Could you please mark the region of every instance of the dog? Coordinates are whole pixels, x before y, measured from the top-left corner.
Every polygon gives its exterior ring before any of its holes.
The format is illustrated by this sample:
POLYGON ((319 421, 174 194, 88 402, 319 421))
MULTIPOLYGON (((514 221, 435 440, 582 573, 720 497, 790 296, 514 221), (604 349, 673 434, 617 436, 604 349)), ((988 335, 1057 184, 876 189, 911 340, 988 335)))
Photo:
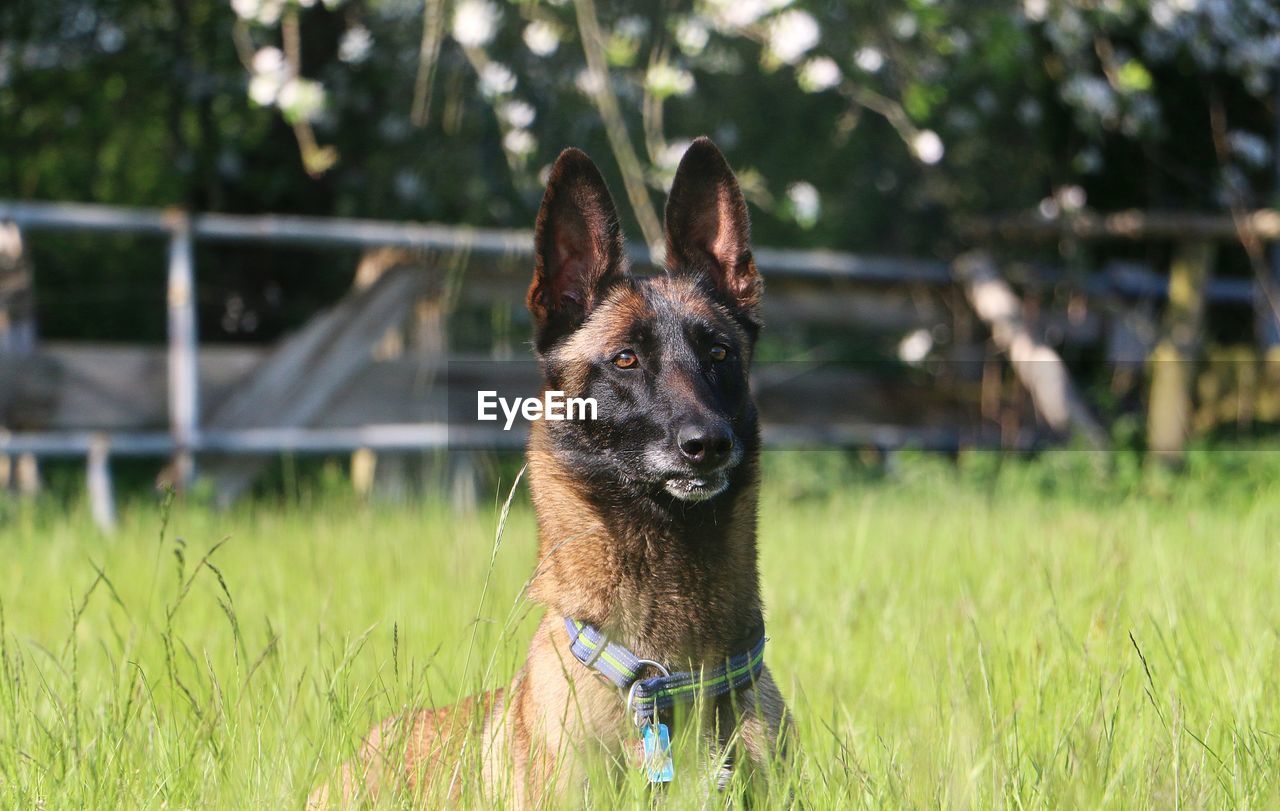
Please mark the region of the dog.
MULTIPOLYGON (((719 149, 706 137, 692 143, 678 166, 665 211, 666 271, 646 278, 629 272, 616 208, 602 176, 585 152, 567 148, 552 167, 535 228, 535 270, 526 300, 534 325, 534 347, 546 388, 598 401, 596 419, 533 423, 527 449, 527 470, 539 535, 539 560, 529 595, 547 609, 511 686, 450 707, 388 719, 373 730, 334 784, 348 803, 397 779, 411 788, 446 774, 455 788, 465 779, 478 779, 519 809, 553 802, 586 777, 586 761, 595 753, 622 762, 643 744, 649 779, 662 782, 670 723, 694 721, 722 779, 739 767, 766 775, 786 760, 793 722, 763 658, 764 635, 756 544, 760 432, 747 378, 759 330, 763 283, 752 258, 747 207, 734 174, 719 149), (484 744, 477 774, 464 775, 458 760, 463 738, 478 731, 484 744)), ((327 785, 312 795, 309 808, 327 807, 330 797, 327 785)))

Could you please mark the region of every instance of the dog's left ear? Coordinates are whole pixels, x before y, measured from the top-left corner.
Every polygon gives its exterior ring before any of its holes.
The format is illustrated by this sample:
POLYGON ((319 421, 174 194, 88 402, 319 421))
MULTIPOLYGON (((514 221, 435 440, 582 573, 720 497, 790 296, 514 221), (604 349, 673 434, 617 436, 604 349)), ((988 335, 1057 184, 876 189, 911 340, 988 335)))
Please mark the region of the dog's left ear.
POLYGON ((735 176, 723 155, 711 140, 704 136, 695 140, 683 156, 677 169, 665 211, 666 261, 668 270, 674 273, 696 273, 709 275, 716 288, 753 321, 758 321, 763 283, 753 261, 750 244, 750 225, 746 203, 735 176))

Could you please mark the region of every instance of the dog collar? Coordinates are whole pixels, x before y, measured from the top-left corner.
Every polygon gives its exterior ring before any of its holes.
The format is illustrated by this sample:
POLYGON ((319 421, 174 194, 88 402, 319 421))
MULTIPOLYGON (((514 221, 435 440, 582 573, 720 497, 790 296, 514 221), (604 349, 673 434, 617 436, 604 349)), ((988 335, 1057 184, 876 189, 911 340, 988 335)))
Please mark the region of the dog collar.
POLYGON ((755 682, 762 671, 765 640, 762 626, 757 639, 747 652, 729 657, 724 664, 700 674, 692 672, 670 672, 661 664, 640 658, 621 645, 612 642, 594 626, 565 617, 565 624, 570 640, 570 650, 578 661, 602 674, 622 690, 628 691, 628 706, 634 713, 637 727, 654 723, 658 710, 669 708, 679 703, 689 703, 699 696, 710 698, 738 690, 755 682), (640 680, 640 675, 646 666, 652 666, 662 671, 662 675, 640 680))

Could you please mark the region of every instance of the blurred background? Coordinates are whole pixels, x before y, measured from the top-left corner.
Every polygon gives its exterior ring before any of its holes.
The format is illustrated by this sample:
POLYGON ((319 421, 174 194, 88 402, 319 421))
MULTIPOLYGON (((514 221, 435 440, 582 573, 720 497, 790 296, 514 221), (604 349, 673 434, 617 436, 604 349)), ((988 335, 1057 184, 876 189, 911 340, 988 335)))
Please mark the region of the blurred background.
POLYGON ((1060 448, 1110 450, 1127 465, 1179 468, 1189 447, 1265 448, 1280 416, 1280 221, 1275 209, 1280 172, 1280 7, 1269 0, 909 0, 905 2, 658 2, 435 0, 8 0, 0 12, 0 485, 29 492, 60 481, 94 495, 99 522, 111 523, 114 490, 162 482, 208 489, 223 502, 296 473, 293 456, 326 459, 365 492, 444 487, 461 503, 474 498, 521 440, 473 421, 476 389, 536 390, 522 296, 532 268, 529 234, 549 165, 564 146, 586 148, 608 178, 641 269, 660 242, 661 207, 677 161, 692 138, 710 134, 737 170, 752 213, 758 262, 769 284, 766 337, 755 379, 770 447, 849 451, 873 466, 910 447, 954 455, 975 447, 1034 454, 1060 448))

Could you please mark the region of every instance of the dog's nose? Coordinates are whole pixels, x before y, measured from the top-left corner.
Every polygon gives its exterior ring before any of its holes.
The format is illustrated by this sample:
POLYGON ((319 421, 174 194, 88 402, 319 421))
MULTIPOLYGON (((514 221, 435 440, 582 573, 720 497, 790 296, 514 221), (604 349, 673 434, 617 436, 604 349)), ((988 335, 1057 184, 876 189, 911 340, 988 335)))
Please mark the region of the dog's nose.
POLYGON ((713 470, 723 464, 728 458, 733 448, 733 436, 728 426, 723 423, 696 423, 683 426, 677 433, 677 443, 683 458, 698 470, 713 470))

